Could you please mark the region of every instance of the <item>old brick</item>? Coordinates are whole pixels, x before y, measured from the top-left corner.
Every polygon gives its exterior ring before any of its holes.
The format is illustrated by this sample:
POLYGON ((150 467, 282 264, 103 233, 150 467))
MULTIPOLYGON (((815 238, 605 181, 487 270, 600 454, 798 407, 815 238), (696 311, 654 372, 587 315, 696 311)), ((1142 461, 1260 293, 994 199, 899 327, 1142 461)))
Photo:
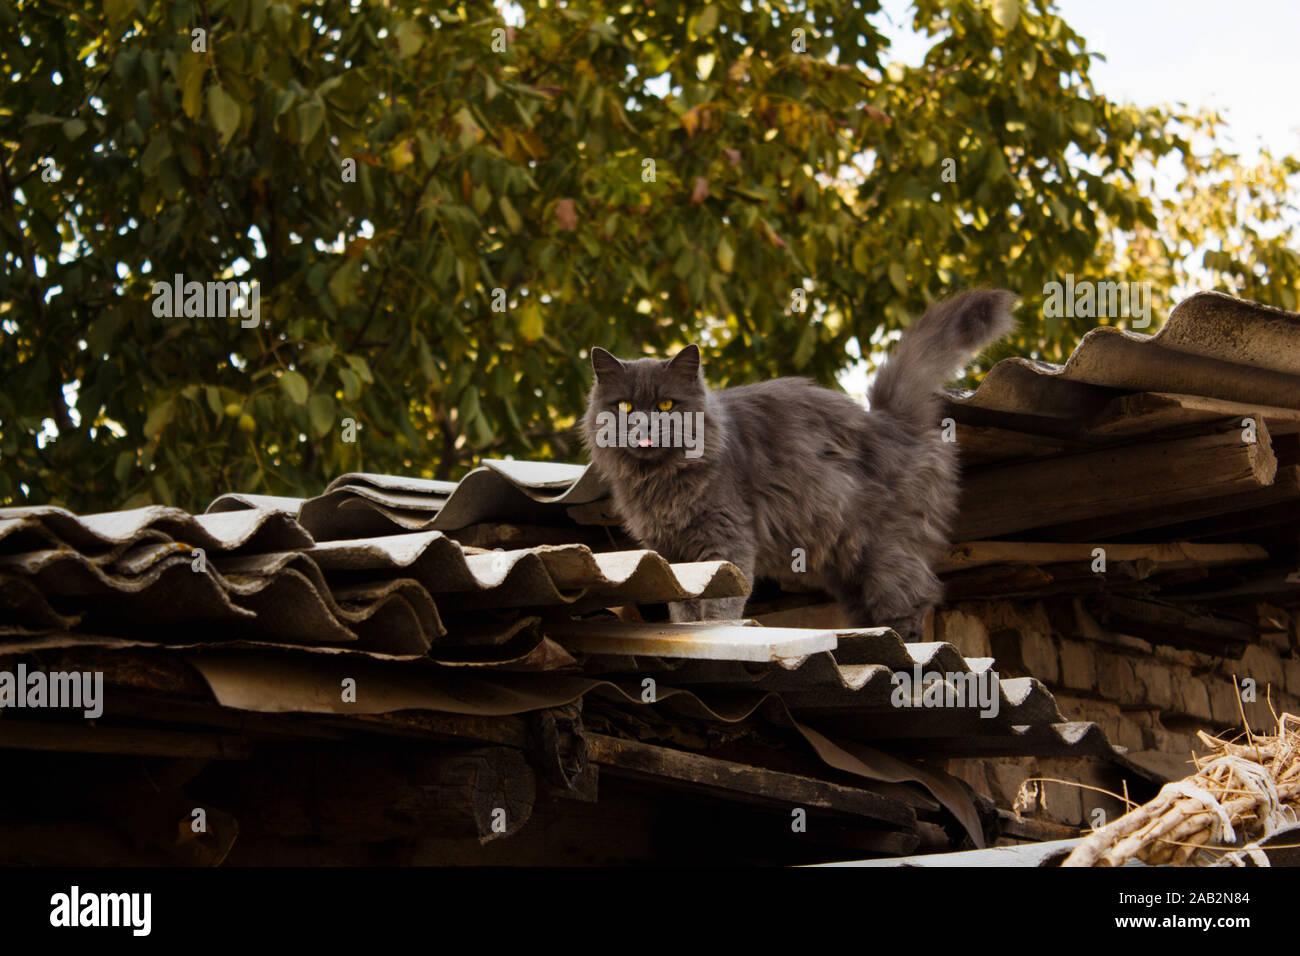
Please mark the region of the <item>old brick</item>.
POLYGON ((1042 799, 1043 815, 1055 822, 1071 825, 1082 825, 1084 818, 1084 809, 1082 799, 1082 790, 1078 787, 1045 781, 1042 785, 1042 799))
POLYGON ((1144 703, 1142 691, 1134 672, 1133 661, 1130 657, 1109 652, 1103 652, 1098 655, 1097 668, 1097 691, 1104 697, 1122 704, 1137 705, 1144 703))
POLYGON ((1207 677, 1212 719, 1216 724, 1227 726, 1237 726, 1240 722, 1240 716, 1238 696, 1230 677, 1212 675, 1207 677))
POLYGON ((1087 642, 1066 637, 1059 640, 1059 656, 1061 675, 1061 682, 1066 688, 1082 690, 1095 690, 1097 685, 1097 654, 1095 646, 1087 642))
POLYGON ((936 640, 953 644, 964 657, 993 657, 987 629, 978 616, 958 609, 952 609, 939 614, 936 620, 936 640))
POLYGON ((1130 752, 1141 750, 1145 748, 1143 729, 1137 722, 1125 716, 1121 716, 1116 722, 1112 731, 1107 734, 1110 743, 1126 748, 1130 752))
POLYGON ((1021 658, 1029 675, 1052 685, 1059 681, 1059 667, 1055 643, 1046 632, 1035 630, 1025 630, 1020 632, 1021 658))
POLYGON ((1143 698, 1140 702, 1147 705, 1162 709, 1170 707, 1173 703, 1173 692, 1170 669, 1161 663, 1149 660, 1139 660, 1134 663, 1134 672, 1143 698))
POLYGON ((1096 723, 1105 731, 1114 727, 1122 714, 1121 707, 1113 702, 1079 697, 1061 693, 1054 695, 1063 715, 1070 721, 1088 721, 1096 723))
POLYGON ((1283 661, 1285 689, 1290 695, 1300 696, 1300 660, 1292 659, 1283 661))
POLYGON ((1157 727, 1143 734, 1148 743, 1147 749, 1151 749, 1180 756, 1189 755, 1197 746, 1199 742, 1194 736, 1170 731, 1162 727, 1157 727))
POLYGON ((1174 713, 1209 721, 1214 717, 1208 687, 1205 680, 1185 670, 1179 670, 1172 673, 1174 693, 1174 700, 1171 709, 1174 713))
POLYGON ((1029 777, 1037 775, 1036 762, 1031 758, 994 759, 986 762, 986 769, 992 797, 999 806, 1010 808, 1014 804, 1021 784, 1029 777))
POLYGON ((1270 685, 1279 690, 1284 687, 1285 677, 1282 661, 1276 653, 1258 645, 1252 645, 1247 647, 1238 666, 1229 665, 1239 680, 1248 677, 1253 678, 1262 694, 1265 685, 1270 685))

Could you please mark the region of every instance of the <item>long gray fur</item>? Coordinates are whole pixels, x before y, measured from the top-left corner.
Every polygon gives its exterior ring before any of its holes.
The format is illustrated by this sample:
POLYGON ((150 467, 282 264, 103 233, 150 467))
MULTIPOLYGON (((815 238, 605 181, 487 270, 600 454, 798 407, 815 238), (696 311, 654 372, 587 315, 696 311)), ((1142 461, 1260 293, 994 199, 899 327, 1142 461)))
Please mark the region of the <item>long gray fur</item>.
MULTIPOLYGON (((910 639, 918 638, 922 617, 942 596, 933 565, 948 544, 957 509, 958 469, 955 446, 941 438, 938 387, 957 373, 974 354, 1012 329, 1013 293, 977 288, 936 304, 909 328, 869 389, 870 412, 852 398, 800 378, 785 378, 713 392, 704 384, 698 347, 691 345, 670 360, 619 360, 601 348, 591 350, 595 377, 584 425, 592 462, 611 487, 613 499, 632 537, 674 562, 726 559, 737 565, 752 583, 756 577, 824 586, 844 607, 854 626, 891 626, 910 639), (681 447, 601 447, 597 416, 629 401, 634 410, 650 412, 666 398, 682 413, 703 412, 703 449, 699 457, 688 457, 681 447), (794 571, 802 548, 807 572, 794 571)), ((674 620, 740 618, 746 598, 685 602, 670 609, 674 620)))

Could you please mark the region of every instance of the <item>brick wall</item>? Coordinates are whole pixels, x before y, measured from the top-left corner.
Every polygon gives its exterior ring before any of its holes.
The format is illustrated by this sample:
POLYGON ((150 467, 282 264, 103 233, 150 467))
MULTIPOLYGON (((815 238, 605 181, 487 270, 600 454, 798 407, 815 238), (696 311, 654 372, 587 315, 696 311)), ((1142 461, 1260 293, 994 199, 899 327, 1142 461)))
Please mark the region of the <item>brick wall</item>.
MULTIPOLYGON (((1199 746, 1196 731, 1232 736, 1241 731, 1243 712, 1253 731, 1270 732, 1276 727, 1269 706, 1270 693, 1274 711, 1300 714, 1300 615, 1266 605, 1257 606, 1261 636, 1238 660, 1161 644, 1105 630, 1084 610, 1078 600, 966 602, 940 610, 933 621, 933 639, 952 642, 967 657, 993 657, 1000 677, 1035 677, 1049 687, 1066 719, 1096 722, 1111 741, 1147 763, 1184 775, 1193 769, 1182 765, 1199 746), (1250 679, 1255 684, 1254 702, 1242 700, 1250 679)), ((1009 810, 1023 781, 1031 776, 1054 777, 1113 790, 1119 785, 1120 774, 1111 761, 1088 759, 999 758, 949 761, 949 770, 1009 810)), ((1122 806, 1102 794, 1060 784, 1044 784, 1045 805, 1035 808, 1040 818, 1073 825, 1094 823, 1098 808, 1111 820, 1122 806)))

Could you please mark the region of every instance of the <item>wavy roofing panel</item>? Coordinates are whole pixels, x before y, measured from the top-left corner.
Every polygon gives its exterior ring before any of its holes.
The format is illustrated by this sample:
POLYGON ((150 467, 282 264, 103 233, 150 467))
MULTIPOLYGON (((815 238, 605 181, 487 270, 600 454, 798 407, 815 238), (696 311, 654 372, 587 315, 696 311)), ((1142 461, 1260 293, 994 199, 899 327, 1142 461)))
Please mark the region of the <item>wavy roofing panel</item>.
POLYGON ((607 490, 596 474, 583 465, 488 459, 458 482, 368 473, 348 473, 333 480, 321 495, 307 500, 233 493, 220 496, 207 507, 208 514, 235 512, 250 507, 284 511, 295 515, 317 540, 338 540, 412 531, 457 530, 482 521, 529 523, 567 523, 566 511, 569 506, 589 504, 606 496, 607 490))
POLYGON ((549 622, 542 630, 571 651, 604 655, 609 674, 632 672, 655 677, 659 684, 722 691, 743 689, 777 694, 792 712, 826 726, 849 730, 858 738, 916 739, 998 738, 1000 747, 1014 753, 1030 753, 1029 745, 1042 744, 1054 753, 1071 752, 1077 744, 1090 753, 1105 755, 1112 753, 1098 729, 1067 740, 1046 729, 1027 737, 1028 728, 1064 725, 1066 721, 1049 690, 1033 678, 998 678, 991 657, 964 658, 952 644, 942 642, 906 643, 890 628, 818 629, 741 626, 735 623, 635 624, 612 619, 580 622, 549 622), (906 674, 907 690, 897 678, 906 674))
POLYGON ((310 546, 312 537, 290 516, 282 512, 260 508, 214 514, 191 515, 181 509, 164 506, 148 506, 119 512, 79 515, 53 505, 16 508, 0 508, 0 544, 11 538, 21 547, 26 533, 33 540, 44 540, 49 545, 62 545, 89 553, 108 551, 148 540, 171 540, 213 551, 256 550, 282 550, 310 546))
POLYGON ((572 604, 582 598, 588 603, 645 603, 745 595, 749 586, 737 568, 727 562, 701 562, 673 565, 652 551, 593 553, 584 545, 543 546, 530 549, 488 552, 464 548, 436 530, 355 540, 325 541, 304 552, 326 572, 363 579, 399 571, 415 579, 439 597, 440 605, 460 610, 572 604))
POLYGON ((1093 329, 1081 340, 1063 366, 1016 357, 997 362, 974 392, 949 395, 954 406, 1015 415, 1070 419, 1085 418, 1120 391, 1167 392, 1211 397, 1236 402, 1300 408, 1300 314, 1212 292, 1201 292, 1181 302, 1155 335, 1143 335, 1108 326, 1093 329))

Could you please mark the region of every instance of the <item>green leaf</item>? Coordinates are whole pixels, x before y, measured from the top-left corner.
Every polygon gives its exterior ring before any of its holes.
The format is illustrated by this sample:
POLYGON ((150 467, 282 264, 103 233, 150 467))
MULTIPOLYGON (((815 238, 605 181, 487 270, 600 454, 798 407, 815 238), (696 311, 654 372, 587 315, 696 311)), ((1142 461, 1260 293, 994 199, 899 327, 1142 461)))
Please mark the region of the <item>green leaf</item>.
POLYGON ((855 271, 864 274, 868 272, 871 266, 870 249, 865 241, 860 241, 853 246, 852 253, 852 265, 855 271))
POLYGON ((994 21, 1005 30, 1010 30, 1018 24, 1020 16, 1020 5, 1019 0, 993 0, 992 13, 994 21))
POLYGON ((888 274, 891 284, 900 295, 906 295, 908 292, 906 267, 901 263, 897 262, 891 262, 888 268, 888 274))
POLYGON ((359 260, 349 259, 334 273, 328 284, 328 290, 331 297, 338 306, 348 305, 354 301, 361 276, 361 264, 359 260))
POLYGON ((724 235, 720 240, 716 252, 716 257, 718 266, 723 272, 728 273, 732 272, 734 261, 734 251, 724 235))
POLYGON ((312 141, 321 127, 324 116, 324 110, 323 103, 315 98, 302 103, 298 107, 296 113, 299 126, 299 141, 302 145, 312 141))
POLYGON ((427 340, 422 333, 416 332, 416 338, 417 360, 421 371, 429 385, 437 386, 440 382, 441 378, 435 363, 427 340))
POLYGON ((202 106, 201 92, 203 80, 207 70, 207 58, 204 54, 189 52, 182 54, 179 75, 179 84, 182 95, 182 109, 186 116, 192 120, 198 119, 202 106))
POLYGON ((143 428, 144 437, 148 440, 156 440, 164 428, 174 420, 175 409, 170 396, 155 405, 148 412, 143 428))
POLYGON ((135 5, 135 0, 104 0, 104 9, 110 26, 115 27, 133 13, 135 5))
POLYGON ((506 225, 510 232, 515 233, 519 232, 522 228, 522 222, 517 212, 510 201, 506 196, 500 196, 498 203, 506 225))
POLYGON ((407 20, 401 20, 394 29, 393 34, 397 42, 398 58, 405 59, 415 54, 424 45, 424 36, 417 25, 407 20))
POLYGON ((808 363, 814 353, 817 342, 817 334, 815 325, 809 324, 804 329, 799 338, 792 360, 795 370, 802 370, 808 363))
POLYGON ((118 454, 114 463, 114 477, 120 486, 125 485, 135 464, 135 452, 128 450, 118 454))
POLYGON ((172 148, 169 140, 166 135, 160 132, 151 137, 148 145, 140 159, 140 172, 145 175, 152 175, 154 171, 161 162, 172 154, 172 148))
POLYGON ((220 85, 214 85, 208 88, 208 109, 209 117, 219 135, 221 146, 226 146, 239 126, 240 112, 238 102, 223 90, 220 85))
POLYGON ((343 385, 345 400, 350 402, 356 400, 361 395, 361 382, 359 377, 355 372, 350 369, 340 369, 339 372, 340 379, 343 385))
POLYGON ((542 309, 539 304, 530 298, 519 309, 517 325, 521 338, 527 342, 532 342, 541 338, 545 330, 545 321, 542 309))
POLYGON ((311 396, 307 403, 308 414, 313 434, 316 438, 321 438, 335 426, 336 421, 335 402, 332 396, 318 393, 311 396))
POLYGON ((296 404, 304 404, 307 400, 309 392, 309 385, 305 377, 295 370, 287 370, 280 375, 279 384, 287 396, 296 404))
POLYGON ((365 358, 359 355, 349 355, 345 358, 349 365, 362 381, 368 384, 373 384, 374 380, 373 375, 365 358))
POLYGON ((717 27, 719 19, 719 12, 717 6, 710 4, 696 17, 690 31, 691 39, 699 39, 709 35, 717 27))

